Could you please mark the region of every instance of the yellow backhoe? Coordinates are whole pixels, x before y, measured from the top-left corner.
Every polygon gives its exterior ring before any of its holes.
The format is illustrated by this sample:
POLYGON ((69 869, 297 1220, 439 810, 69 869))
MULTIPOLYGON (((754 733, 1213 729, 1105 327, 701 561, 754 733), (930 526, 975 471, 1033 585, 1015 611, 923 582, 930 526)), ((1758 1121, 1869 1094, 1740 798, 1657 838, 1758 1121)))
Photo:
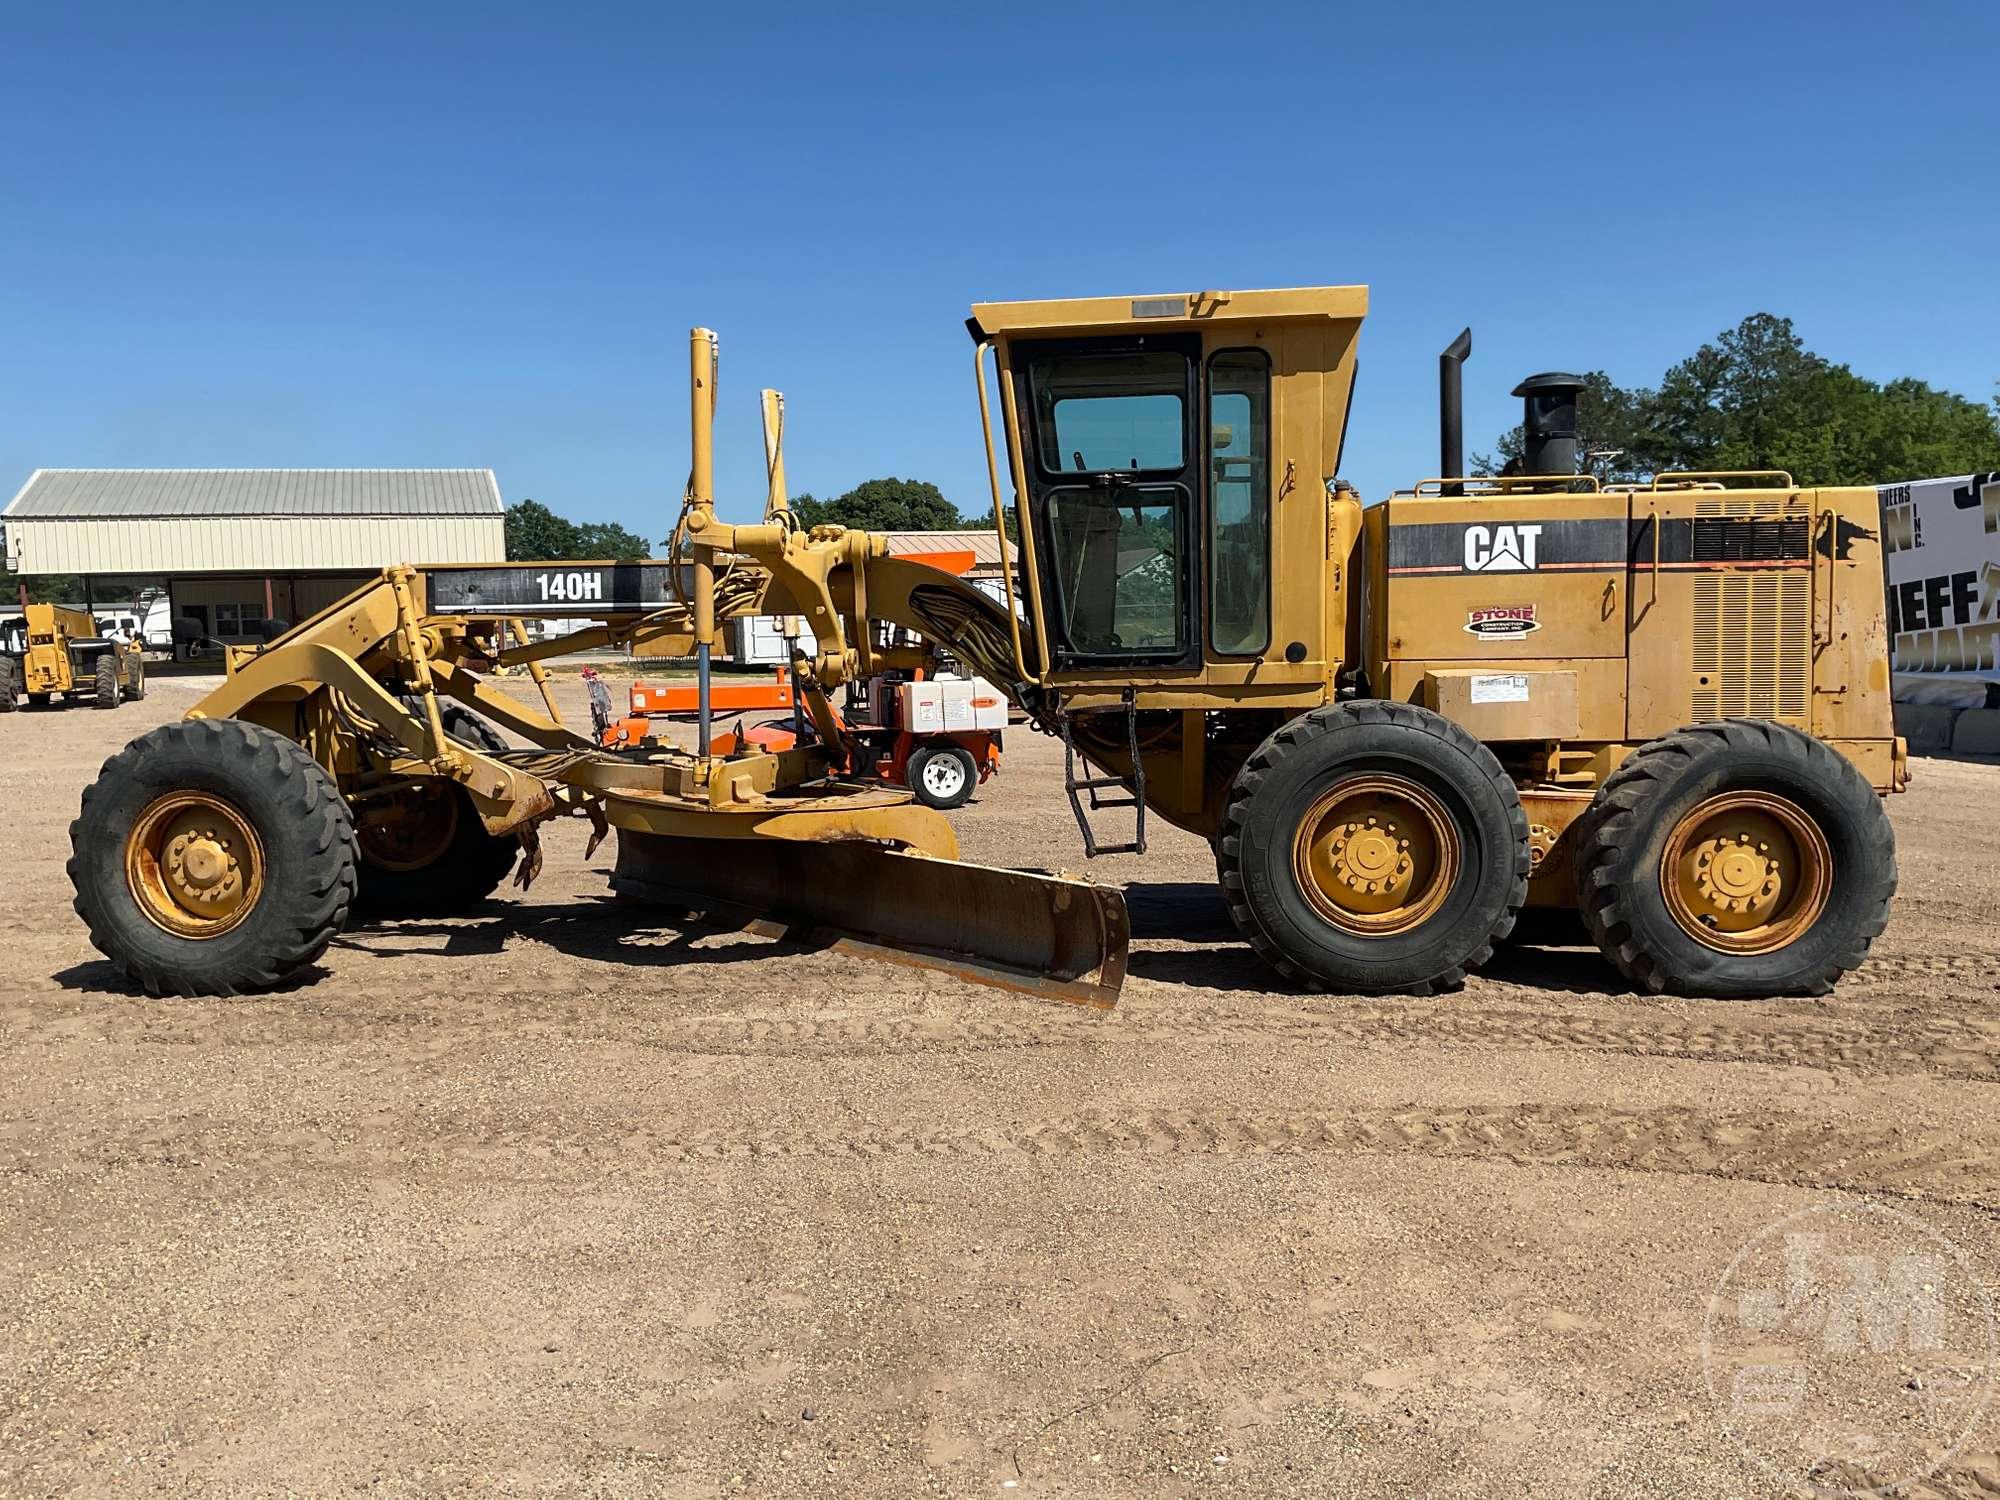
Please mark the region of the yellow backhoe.
POLYGON ((1346 992, 1420 991, 1454 985, 1508 936, 1523 905, 1576 906, 1606 954, 1635 986, 1728 996, 1822 991, 1859 962, 1885 921, 1897 873, 1882 795, 1905 784, 1907 757, 1891 726, 1881 561, 1873 490, 1799 488, 1784 474, 1668 476, 1611 489, 1577 475, 1574 378, 1526 380, 1523 472, 1492 479, 1459 478, 1458 368, 1470 339, 1446 351, 1440 477, 1365 509, 1338 473, 1366 288, 1330 287, 978 305, 969 321, 996 527, 1019 515, 1014 609, 853 529, 801 526, 784 494, 781 397, 764 392, 768 489, 761 523, 723 522, 712 497, 716 338, 691 335, 692 475, 666 561, 394 569, 263 647, 230 652, 228 679, 180 721, 142 736, 106 764, 74 824, 71 875, 93 942, 149 990, 220 994, 272 986, 310 964, 355 910, 402 916, 475 901, 539 868, 538 825, 569 814, 619 836, 613 885, 626 895, 1065 999, 1112 1004, 1123 978, 1128 925, 1121 893, 1092 882, 960 863, 946 818, 863 776, 829 698, 844 685, 944 650, 996 685, 1067 748, 1069 794, 1089 852, 1144 851, 1149 813, 1209 840, 1231 918, 1280 975, 1346 992), (748 613, 802 618, 818 646, 794 659, 814 734, 787 751, 714 754, 705 712, 692 750, 605 748, 564 725, 539 663, 583 646, 633 644, 695 657, 702 702, 721 623, 748 613), (603 620, 578 635, 534 642, 523 622, 537 615, 603 620), (532 706, 486 680, 497 666, 525 666, 542 699, 532 706), (1128 835, 1102 840, 1091 818, 1110 805, 1132 819, 1128 835), (915 632, 924 646, 884 648, 880 624, 915 632))

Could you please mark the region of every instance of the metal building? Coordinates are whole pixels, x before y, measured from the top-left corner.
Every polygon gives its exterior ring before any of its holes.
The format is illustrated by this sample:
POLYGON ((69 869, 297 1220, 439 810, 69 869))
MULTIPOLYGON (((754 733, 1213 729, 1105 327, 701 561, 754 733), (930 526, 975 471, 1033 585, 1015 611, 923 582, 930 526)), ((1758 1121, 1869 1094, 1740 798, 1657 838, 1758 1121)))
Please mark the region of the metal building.
POLYGON ((0 516, 7 571, 16 575, 79 575, 85 606, 168 591, 171 617, 194 616, 206 635, 231 642, 257 639, 266 619, 301 620, 351 589, 359 579, 391 563, 485 563, 505 560, 504 506, 491 469, 233 469, 173 470, 40 469, 33 474, 0 516))
POLYGON ((1003 578, 1010 563, 1018 573, 1018 565, 1013 561, 1011 544, 1004 544, 997 532, 987 529, 941 531, 891 531, 884 533, 890 554, 894 556, 917 556, 927 553, 972 553, 974 563, 961 575, 999 600, 1004 600, 1003 578))

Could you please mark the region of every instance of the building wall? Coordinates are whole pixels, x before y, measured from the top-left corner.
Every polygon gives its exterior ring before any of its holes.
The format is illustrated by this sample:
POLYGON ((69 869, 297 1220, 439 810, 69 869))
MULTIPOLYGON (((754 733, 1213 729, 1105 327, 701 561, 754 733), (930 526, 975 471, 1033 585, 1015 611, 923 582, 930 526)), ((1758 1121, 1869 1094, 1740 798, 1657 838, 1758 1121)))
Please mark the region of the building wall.
POLYGON ((21 574, 104 573, 160 575, 196 572, 314 572, 345 569, 373 570, 398 562, 483 563, 505 561, 504 520, 497 516, 160 518, 8 520, 7 533, 21 574))

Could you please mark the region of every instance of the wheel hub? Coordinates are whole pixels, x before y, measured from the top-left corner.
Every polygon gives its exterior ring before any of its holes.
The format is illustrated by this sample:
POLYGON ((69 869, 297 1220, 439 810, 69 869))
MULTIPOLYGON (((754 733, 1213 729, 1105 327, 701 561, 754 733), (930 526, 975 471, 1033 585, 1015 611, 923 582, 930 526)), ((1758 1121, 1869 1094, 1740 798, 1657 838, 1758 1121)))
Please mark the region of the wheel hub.
POLYGON ((1662 888, 1671 915, 1684 931, 1709 947, 1732 953, 1768 953, 1797 939, 1823 911, 1831 886, 1832 858, 1823 835, 1805 810, 1774 794, 1747 791, 1707 799, 1684 816, 1670 837, 1662 861, 1662 888))
POLYGON ((1433 794, 1414 781, 1395 775, 1361 775, 1338 782, 1316 801, 1302 820, 1295 838, 1294 866, 1303 894, 1321 915, 1346 931, 1383 936, 1413 927, 1433 915, 1456 879, 1459 861, 1458 835, 1451 816, 1433 794))
POLYGON ((1732 837, 1704 840, 1697 857, 1697 883, 1704 899, 1722 910, 1751 911, 1776 904, 1782 892, 1784 871, 1780 862, 1772 857, 1770 842, 1756 839, 1751 831, 1739 831, 1732 837))
POLYGON ((141 812, 126 840, 126 881, 140 910, 159 927, 182 937, 213 938, 235 926, 253 907, 263 887, 263 848, 246 817, 220 798, 204 793, 173 793, 157 799, 141 812))
POLYGON ((180 835, 173 840, 169 850, 170 870, 182 888, 191 895, 206 896, 240 878, 235 862, 230 856, 227 841, 219 839, 209 830, 199 837, 180 835))
POLYGON ((1364 823, 1346 822, 1335 836, 1329 854, 1329 864, 1336 878, 1351 890, 1376 893, 1407 886, 1413 866, 1408 855, 1409 841, 1394 821, 1385 823, 1371 816, 1364 823))

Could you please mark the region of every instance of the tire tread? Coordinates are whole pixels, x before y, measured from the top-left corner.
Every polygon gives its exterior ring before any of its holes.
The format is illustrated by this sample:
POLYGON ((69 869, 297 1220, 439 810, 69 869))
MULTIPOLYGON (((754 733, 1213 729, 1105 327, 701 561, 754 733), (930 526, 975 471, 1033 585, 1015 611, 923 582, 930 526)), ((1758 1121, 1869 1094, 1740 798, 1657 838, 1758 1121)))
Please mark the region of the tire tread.
MULTIPOLYGON (((1651 824, 1650 807, 1701 757, 1719 752, 1772 754, 1797 761, 1814 779, 1849 797, 1876 797, 1850 761, 1825 742, 1792 727, 1767 720, 1725 719, 1687 726, 1639 748, 1603 784, 1595 801, 1578 822, 1576 877, 1580 912, 1597 945, 1634 986, 1654 995, 1674 990, 1700 994, 1702 973, 1689 974, 1642 943, 1630 913, 1631 890, 1620 887, 1613 866, 1633 840, 1643 840, 1651 824)), ((1885 927, 1898 878, 1893 829, 1885 815, 1869 822, 1864 857, 1870 873, 1863 897, 1866 915, 1837 950, 1795 986, 1806 994, 1823 994, 1865 959, 1870 946, 1885 927)))
POLYGON ((1453 721, 1415 705, 1386 700, 1368 699, 1315 709, 1283 723, 1251 754, 1233 781, 1223 812, 1221 836, 1216 841, 1218 881, 1232 923, 1260 957, 1286 979, 1312 990, 1325 990, 1325 984, 1287 956, 1264 931, 1248 901, 1242 867, 1244 826, 1261 785, 1284 759, 1299 753, 1345 723, 1398 724, 1421 731, 1448 744, 1474 762, 1503 791, 1520 853, 1503 914, 1463 961, 1421 983, 1405 987, 1408 994, 1430 994, 1458 987, 1468 974, 1488 962, 1499 944, 1512 932, 1526 896, 1529 870, 1527 818, 1513 783, 1490 749, 1453 721))
POLYGON ((195 719, 169 724, 137 738, 106 761, 94 782, 84 790, 78 817, 70 824, 72 852, 66 868, 76 894, 73 903, 93 946, 149 994, 232 995, 274 988, 317 960, 346 923, 355 893, 358 849, 346 806, 332 778, 300 745, 278 733, 236 720, 195 719), (225 766, 273 796, 298 827, 309 831, 308 858, 282 889, 267 880, 267 896, 287 900, 290 907, 276 927, 277 939, 239 967, 222 971, 162 963, 133 952, 122 940, 110 914, 88 899, 85 861, 100 841, 115 838, 122 850, 123 831, 95 826, 93 812, 109 786, 146 777, 149 762, 185 747, 211 763, 225 766))

